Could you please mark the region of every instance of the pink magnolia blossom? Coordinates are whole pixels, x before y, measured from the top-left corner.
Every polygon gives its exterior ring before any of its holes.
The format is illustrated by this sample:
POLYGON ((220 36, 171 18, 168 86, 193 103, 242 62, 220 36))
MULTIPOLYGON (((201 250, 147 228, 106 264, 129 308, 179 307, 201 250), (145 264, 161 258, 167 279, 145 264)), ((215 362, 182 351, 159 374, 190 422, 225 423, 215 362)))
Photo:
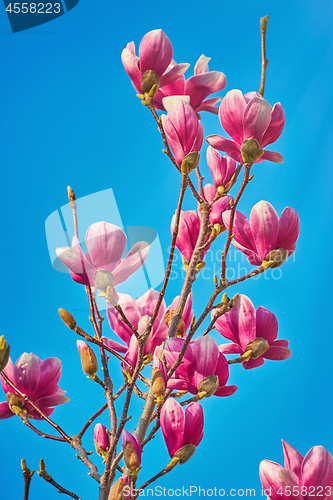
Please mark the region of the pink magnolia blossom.
MULTIPOLYGON (((241 153, 241 147, 244 141, 251 138, 255 139, 258 143, 261 150, 278 139, 282 132, 285 122, 284 111, 280 103, 275 104, 273 109, 269 103, 256 92, 250 92, 244 95, 240 90, 232 90, 227 93, 222 102, 219 109, 219 116, 222 126, 228 134, 232 137, 232 141, 221 136, 217 135, 211 135, 207 137, 208 143, 216 149, 223 151, 232 158, 240 163, 244 163, 241 153)), ((263 154, 256 162, 267 160, 280 163, 283 163, 283 157, 278 153, 265 150, 263 154)))
POLYGON ((121 258, 125 249, 127 238, 125 232, 120 228, 112 224, 105 222, 99 222, 93 224, 88 228, 85 240, 88 251, 86 255, 83 254, 78 239, 74 236, 71 248, 67 247, 57 248, 56 252, 59 258, 67 267, 73 280, 81 284, 88 286, 96 286, 94 277, 97 270, 104 270, 111 273, 110 277, 112 286, 113 295, 116 301, 118 297, 114 288, 118 284, 123 282, 141 266, 146 259, 150 246, 147 242, 137 242, 122 261, 121 258))
MULTIPOLYGON (((155 290, 151 289, 139 298, 135 300, 128 295, 123 294, 119 294, 119 302, 127 318, 140 334, 144 333, 153 315, 160 294, 155 290)), ((136 365, 138 350, 138 343, 136 337, 128 326, 122 321, 119 313, 113 306, 107 307, 107 315, 111 328, 114 332, 126 344, 124 345, 105 337, 103 339, 104 343, 114 350, 125 354, 125 358, 132 366, 136 365)), ((165 322, 165 315, 167 310, 172 309, 174 302, 179 300, 177 296, 171 306, 167 309, 163 299, 151 332, 145 344, 144 351, 144 355, 153 354, 156 347, 161 345, 164 341, 168 332, 168 327, 165 322)), ((187 329, 193 316, 192 305, 192 294, 190 294, 185 306, 183 313, 183 318, 187 329)), ((128 367, 124 364, 123 368, 128 371, 128 367)))
MULTIPOLYGON (((252 208, 249 221, 241 212, 236 211, 232 230, 235 235, 233 242, 234 246, 247 255, 248 261, 254 265, 261 265, 263 261, 268 261, 273 257, 269 254, 275 250, 281 249, 283 257, 280 257, 281 263, 295 251, 297 238, 298 240, 300 225, 299 217, 295 209, 290 207, 286 207, 279 218, 273 206, 268 202, 264 201, 260 201, 252 208)), ((230 212, 224 212, 223 219, 226 228, 229 229, 230 219, 230 212)))
POLYGON ((106 427, 102 424, 101 423, 97 423, 94 428, 94 440, 96 451, 97 453, 105 458, 107 450, 108 450, 110 443, 109 435, 108 435, 106 427))
POLYGON ((315 446, 303 457, 297 450, 287 443, 282 440, 284 455, 284 467, 274 462, 267 460, 262 461, 259 469, 260 479, 263 487, 269 495, 272 500, 285 500, 292 498, 311 500, 311 498, 322 499, 331 498, 333 485, 333 456, 322 446, 315 446))
MULTIPOLYGON (((278 323, 274 314, 262 306, 258 307, 256 311, 252 302, 247 296, 240 294, 235 304, 230 311, 218 318, 215 323, 215 327, 220 334, 233 343, 223 344, 218 347, 223 354, 237 354, 242 355, 248 350, 247 345, 256 338, 261 338, 266 340, 269 345, 266 351, 256 359, 250 359, 242 364, 245 369, 250 369, 264 364, 264 359, 279 360, 284 360, 291 356, 291 352, 288 348, 289 342, 286 340, 276 340, 278 333, 278 323)), ((212 311, 212 319, 214 316, 214 311, 212 311)))
MULTIPOLYGON (((185 258, 190 261, 198 239, 200 228, 200 217, 198 213, 194 210, 189 210, 187 211, 181 211, 178 236, 177 235, 176 245, 178 249, 185 258)), ((176 215, 174 215, 171 222, 171 234, 173 234, 176 219, 176 215)), ((207 252, 210 245, 202 251, 201 260, 203 260, 204 256, 207 252)))
POLYGON ((172 61, 173 51, 171 42, 165 33, 160 28, 146 33, 140 43, 139 50, 139 57, 136 56, 134 42, 128 43, 125 49, 123 49, 121 57, 123 65, 135 88, 140 94, 141 90, 141 81, 142 77, 146 71, 151 70, 157 74, 160 80, 159 88, 169 85, 182 75, 188 68, 190 64, 184 63, 180 64, 176 64, 172 61))
MULTIPOLYGON (((57 386, 61 376, 62 367, 60 359, 55 357, 47 358, 43 361, 33 353, 23 353, 13 366, 13 364, 10 358, 4 372, 11 381, 23 394, 27 395, 42 412, 48 416, 52 414, 55 406, 68 402, 69 398, 64 396, 65 392, 57 386)), ((14 414, 10 409, 7 402, 0 402, 0 419, 11 418, 14 414)), ((40 416, 29 404, 25 402, 24 407, 30 415, 37 420, 41 420, 40 416)), ((6 384, 1 376, 1 386, 6 395, 9 393, 16 394, 10 386, 6 384)))
POLYGON ((224 192, 227 192, 231 187, 231 181, 235 173, 236 169, 236 161, 232 158, 228 156, 221 156, 219 152, 215 149, 213 147, 209 146, 206 153, 207 159, 207 163, 212 175, 215 188, 223 187, 224 192))
POLYGON ((176 102, 170 109, 166 115, 162 115, 162 125, 170 147, 173 152, 176 162, 180 165, 186 155, 192 152, 199 152, 203 142, 203 127, 192 107, 188 103, 181 99, 176 102))
POLYGON ((137 459, 137 467, 141 466, 141 461, 142 447, 141 443, 138 437, 134 434, 129 433, 128 431, 124 429, 122 433, 122 446, 124 450, 127 442, 131 443, 134 449, 137 459))
MULTIPOLYGON (((199 391, 199 384, 208 377, 213 376, 217 376, 217 386, 214 395, 222 397, 234 394, 238 387, 234 385, 226 386, 229 376, 229 372, 228 363, 224 355, 220 352, 217 344, 213 338, 207 335, 196 340, 191 341, 186 351, 181 364, 169 380, 168 385, 168 389, 185 390, 196 395, 199 391)), ((169 339, 165 342, 164 351, 167 362, 171 368, 177 359, 186 339, 173 337, 169 339)))
POLYGON ((179 77, 173 82, 159 91, 154 98, 155 108, 168 111, 177 100, 182 99, 189 103, 196 113, 203 111, 208 111, 218 115, 218 108, 214 105, 222 100, 218 97, 205 100, 210 94, 221 91, 226 85, 226 78, 223 72, 215 71, 209 71, 208 64, 211 58, 201 55, 194 68, 194 75, 186 81, 183 75, 179 77))
POLYGON ((170 457, 174 456, 176 452, 186 445, 191 444, 197 447, 200 443, 203 437, 204 415, 203 410, 200 404, 196 402, 190 403, 186 408, 185 412, 180 404, 174 398, 169 398, 163 406, 161 412, 160 418, 161 428, 163 435, 170 457))
MULTIPOLYGON (((212 226, 218 223, 221 227, 220 232, 225 229, 223 219, 223 213, 231 208, 230 202, 235 200, 234 198, 228 195, 224 195, 219 197, 212 205, 209 219, 212 226)), ((207 202, 210 203, 213 201, 217 193, 217 189, 211 184, 206 184, 204 187, 204 197, 207 202)))

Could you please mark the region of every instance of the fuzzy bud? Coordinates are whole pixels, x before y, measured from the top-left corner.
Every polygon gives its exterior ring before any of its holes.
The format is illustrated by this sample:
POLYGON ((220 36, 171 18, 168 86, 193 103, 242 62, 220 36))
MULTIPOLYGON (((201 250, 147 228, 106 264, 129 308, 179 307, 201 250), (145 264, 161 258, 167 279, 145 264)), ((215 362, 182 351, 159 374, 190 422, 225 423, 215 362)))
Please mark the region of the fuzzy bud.
POLYGON ((269 267, 275 268, 278 267, 284 263, 288 256, 288 251, 282 248, 277 249, 272 251, 266 256, 265 261, 269 262, 273 262, 275 263, 269 267))
POLYGON ((219 380, 217 376, 215 375, 209 375, 200 382, 198 386, 198 391, 199 393, 204 392, 206 392, 206 397, 210 397, 211 396, 215 393, 219 386, 219 380))
POLYGON ((5 339, 3 335, 0 338, 0 373, 3 371, 7 364, 9 357, 10 352, 10 348, 9 344, 8 347, 5 339))
POLYGON ((136 469, 140 466, 140 461, 135 449, 134 445, 129 441, 125 441, 127 442, 123 448, 123 454, 125 465, 132 471, 136 469))
POLYGON ((158 367, 154 367, 152 371, 152 384, 151 386, 153 395, 156 396, 161 396, 165 393, 166 387, 165 381, 163 375, 161 371, 158 367))
POLYGON ((198 166, 200 159, 200 153, 195 151, 196 152, 191 152, 186 155, 183 160, 181 166, 181 170, 184 174, 188 174, 194 169, 198 166))
POLYGON ((24 401, 19 395, 9 392, 8 392, 6 396, 7 400, 7 403, 10 409, 14 414, 15 412, 16 414, 14 406, 22 410, 24 407, 25 402, 24 401))
POLYGON ((258 337, 246 345, 245 351, 247 351, 251 350, 252 352, 251 358, 253 359, 257 359, 258 358, 262 355, 268 350, 270 346, 266 339, 259 337, 258 337))
POLYGON ((196 450, 196 447, 192 444, 187 444, 175 452, 174 457, 179 458, 179 463, 182 464, 186 462, 192 457, 196 450))
POLYGON ((245 139, 241 146, 241 152, 244 163, 251 163, 257 160, 262 156, 263 152, 260 148, 259 143, 253 138, 249 138, 251 139, 245 139))
POLYGON ((143 75, 141 81, 141 86, 142 92, 147 93, 149 93, 154 85, 156 86, 156 90, 155 93, 156 93, 158 89, 160 84, 160 80, 159 77, 156 72, 152 70, 147 70, 143 75))
MULTIPOLYGON (((174 336, 179 337, 183 337, 185 333, 186 327, 184 320, 181 318, 177 328, 176 335, 174 336)), ((166 325, 169 327, 170 327, 173 318, 176 312, 175 310, 169 310, 165 313, 165 317, 164 317, 166 325)))
POLYGON ((77 345, 80 355, 83 372, 88 375, 94 375, 98 370, 98 364, 96 356, 94 352, 85 342, 78 340, 77 345))
POLYGON ((111 488, 108 500, 125 500, 127 499, 129 495, 126 491, 125 487, 128 486, 128 476, 122 476, 124 477, 120 477, 117 481, 115 481, 111 488))
POLYGON ((74 330, 76 326, 76 321, 74 317, 67 311, 61 308, 57 310, 62 320, 66 325, 69 329, 74 330))

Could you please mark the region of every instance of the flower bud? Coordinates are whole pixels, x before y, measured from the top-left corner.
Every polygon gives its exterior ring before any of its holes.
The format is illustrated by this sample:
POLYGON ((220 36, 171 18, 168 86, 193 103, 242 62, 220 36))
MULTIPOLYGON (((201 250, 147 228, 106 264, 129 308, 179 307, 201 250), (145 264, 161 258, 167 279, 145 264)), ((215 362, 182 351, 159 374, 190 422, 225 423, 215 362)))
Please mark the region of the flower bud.
POLYGON ((267 340, 261 337, 258 337, 246 345, 245 351, 247 351, 251 350, 252 352, 251 359, 256 359, 262 355, 268 350, 270 346, 267 340))
POLYGON ((160 80, 159 77, 155 71, 151 70, 147 70, 143 75, 141 81, 141 86, 142 92, 147 93, 149 93, 154 85, 156 86, 156 90, 155 93, 156 93, 158 89, 160 84, 160 80))
POLYGON ((106 459, 107 453, 109 446, 110 442, 106 427, 103 424, 99 423, 95 425, 94 432, 94 441, 95 447, 97 454, 101 456, 105 459, 106 459))
POLYGON ((152 371, 152 384, 151 386, 153 395, 156 396, 161 396, 165 393, 166 387, 165 381, 163 375, 161 371, 158 367, 154 367, 152 371))
POLYGON ((179 458, 179 463, 182 464, 186 462, 192 457, 196 450, 196 446, 192 444, 187 444, 175 452, 174 457, 179 458))
MULTIPOLYGON (((186 327, 184 320, 181 318, 177 328, 176 335, 174 336, 179 337, 183 337, 185 333, 186 327)), ((176 312, 175 310, 170 310, 166 311, 164 319, 167 326, 170 327, 172 320, 176 312)))
POLYGON ((288 251, 282 248, 277 249, 272 251, 266 256, 265 261, 269 261, 268 262, 272 261, 276 264, 271 265, 270 267, 274 268, 278 267, 283 264, 283 262, 287 259, 288 255, 288 251))
POLYGON ((129 497, 130 493, 128 485, 129 479, 128 481, 128 476, 122 476, 116 481, 114 483, 111 488, 108 500, 125 500, 129 497))
POLYGON ((124 430, 122 436, 122 440, 123 452, 124 460, 126 467, 133 471, 137 469, 141 464, 141 460, 142 446, 140 440, 136 436, 129 433, 128 431, 124 430))
POLYGON ((181 171, 186 174, 188 174, 194 169, 198 166, 200 158, 200 153, 195 151, 187 154, 184 158, 181 165, 181 171))
POLYGON ((5 339, 3 335, 0 338, 0 373, 3 371, 7 364, 9 357, 10 352, 10 348, 9 344, 8 347, 5 339))
POLYGON ((15 408, 23 409, 25 404, 24 400, 18 395, 10 392, 8 392, 6 396, 7 400, 7 403, 10 409, 13 413, 16 413, 15 408))
POLYGON ((76 321, 74 317, 67 311, 61 308, 57 310, 62 320, 66 325, 69 329, 74 330, 76 326, 76 321))
POLYGON ((114 285, 114 278, 111 272, 107 270, 103 269, 97 269, 97 270, 94 275, 94 281, 97 288, 103 292, 106 293, 109 286, 112 289, 114 285))
POLYGON ((98 370, 98 365, 95 353, 94 352, 88 345, 88 344, 83 341, 78 340, 77 345, 80 355, 83 372, 88 375, 94 375, 98 370))
POLYGON ((241 146, 241 152, 244 163, 252 163, 257 160, 262 156, 263 152, 260 148, 259 144, 255 139, 251 138, 249 139, 245 139, 241 146))
POLYGON ((219 380, 217 376, 215 375, 209 375, 200 382, 198 386, 198 391, 199 393, 203 392, 207 392, 205 397, 209 397, 213 395, 215 393, 219 386, 219 380))

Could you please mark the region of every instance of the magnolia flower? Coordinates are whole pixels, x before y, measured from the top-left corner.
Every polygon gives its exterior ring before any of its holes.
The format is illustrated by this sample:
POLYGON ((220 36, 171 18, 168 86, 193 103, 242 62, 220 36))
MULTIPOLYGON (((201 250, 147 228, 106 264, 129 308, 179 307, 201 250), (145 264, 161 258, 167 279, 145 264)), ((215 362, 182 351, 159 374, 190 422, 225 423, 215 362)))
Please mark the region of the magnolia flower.
POLYGON ((205 100, 210 94, 220 91, 226 87, 226 78, 223 72, 215 71, 209 71, 208 64, 211 58, 207 57, 202 54, 198 60, 194 68, 194 75, 186 81, 183 75, 177 78, 174 82, 160 90, 155 97, 154 102, 156 108, 168 111, 177 100, 182 99, 189 103, 196 113, 203 111, 207 111, 218 114, 218 107, 214 107, 216 103, 221 101, 221 98, 217 97, 205 100))
MULTIPOLYGON (((248 261, 254 265, 259 265, 263 264, 267 267, 277 267, 283 263, 295 250, 300 228, 300 223, 297 211, 290 207, 286 207, 279 218, 273 206, 268 202, 264 201, 260 201, 252 208, 249 221, 241 212, 236 211, 232 230, 234 234, 233 242, 234 246, 247 255, 248 261)), ((223 221, 227 229, 229 229, 230 219, 230 212, 223 212, 223 221)))
POLYGON ((96 356, 92 348, 85 342, 81 340, 77 340, 77 346, 80 356, 82 368, 84 373, 91 376, 95 374, 98 370, 98 364, 96 356))
MULTIPOLYGON (((275 142, 281 134, 285 123, 284 111, 280 103, 275 104, 273 109, 269 103, 256 92, 250 92, 244 95, 240 90, 232 90, 227 93, 222 102, 219 109, 219 117, 222 126, 228 134, 232 137, 233 141, 217 135, 211 135, 207 137, 208 143, 216 149, 223 151, 232 158, 240 163, 244 163, 241 151, 243 144, 246 139, 255 139, 258 144, 257 154, 269 144, 275 142)), ((264 151, 261 157, 255 159, 255 162, 266 160, 281 163, 283 162, 283 158, 278 152, 264 151)))
POLYGON ((232 182, 235 175, 236 169, 236 161, 228 156, 221 156, 219 152, 215 149, 213 147, 209 146, 206 153, 207 161, 208 166, 211 172, 213 179, 214 186, 224 193, 228 192, 232 186, 232 182))
MULTIPOLYGON (((196 340, 190 342, 181 363, 173 375, 168 382, 168 389, 185 390, 195 395, 201 392, 207 394, 202 394, 203 397, 213 395, 222 397, 234 394, 238 387, 234 385, 230 386, 226 386, 229 375, 228 363, 224 355, 220 352, 216 342, 213 338, 207 335, 196 340)), ((164 347, 164 352, 167 363, 172 367, 177 359, 186 340, 174 337, 167 340, 164 347)))
MULTIPOLYGON (((223 221, 223 213, 231 208, 230 202, 234 202, 234 198, 228 195, 224 196, 220 196, 212 205, 209 218, 211 226, 214 226, 215 226, 220 234, 225 229, 223 221), (219 225, 217 227, 215 225, 219 225)), ((203 189, 204 193, 204 197, 207 202, 210 203, 214 200, 218 192, 216 188, 211 184, 206 184, 203 189)), ((199 203, 198 208, 199 210, 199 203)))
POLYGON ((122 445, 124 454, 124 458, 125 464, 129 469, 134 470, 141 466, 141 462, 142 446, 140 441, 138 437, 129 433, 127 430, 123 430, 122 435, 122 445))
POLYGON ((293 498, 311 500, 311 498, 319 498, 323 500, 327 498, 331 497, 333 485, 333 456, 322 446, 316 446, 311 449, 304 458, 299 452, 287 443, 282 440, 284 455, 284 467, 274 462, 267 460, 261 462, 259 470, 260 479, 263 487, 269 495, 272 500, 287 500, 288 497, 293 498))
MULTIPOLYGON (((24 394, 28 396, 41 411, 48 416, 52 414, 55 406, 68 402, 69 398, 64 396, 65 392, 57 386, 61 376, 62 367, 60 359, 53 357, 42 360, 34 354, 23 353, 13 366, 11 358, 3 371, 14 385, 24 394)), ((14 406, 27 411, 27 413, 37 420, 41 420, 39 414, 12 389, 1 376, 1 385, 3 390, 7 396, 7 402, 0 403, 0 419, 8 418, 13 416, 15 412, 10 409, 14 406)))
POLYGON ((185 157, 187 155, 192 152, 199 152, 203 142, 203 127, 192 107, 188 103, 181 99, 176 102, 170 109, 167 115, 162 115, 162 125, 170 147, 173 152, 176 162, 180 165, 185 157))
MULTIPOLYGON (((135 300, 127 294, 119 294, 119 302, 127 319, 135 327, 139 334, 143 334, 146 330, 155 310, 156 305, 159 298, 159 293, 155 290, 151 289, 142 296, 135 300)), ((103 342, 109 347, 121 353, 125 353, 124 357, 134 368, 136 364, 138 352, 138 341, 130 328, 123 322, 119 313, 116 308, 111 306, 107 308, 107 316, 111 328, 114 332, 125 344, 121 344, 103 336, 103 342)), ((171 305, 167 308, 164 300, 162 300, 157 317, 154 323, 150 334, 144 346, 144 356, 148 356, 153 354, 157 346, 161 345, 167 337, 168 327, 165 320, 167 312, 173 309, 178 301, 178 297, 176 297, 171 305)), ((185 323, 185 328, 188 329, 192 319, 193 314, 192 307, 192 292, 188 298, 185 305, 182 317, 185 323)), ((123 368, 128 371, 129 367, 124 364, 123 368)))
POLYGON ((150 246, 147 242, 139 242, 135 244, 125 258, 121 262, 121 258, 125 249, 127 238, 125 232, 120 228, 112 224, 105 222, 100 222, 92 224, 88 229, 85 240, 88 251, 86 255, 83 254, 78 239, 74 236, 71 247, 64 247, 56 249, 57 256, 67 267, 73 280, 81 284, 98 288, 105 292, 109 286, 112 290, 113 296, 116 301, 118 297, 114 288, 118 284, 123 282, 141 266, 146 259, 150 246))
POLYGON ((139 50, 139 57, 136 56, 134 42, 130 42, 122 52, 121 58, 125 69, 131 80, 135 89, 139 92, 149 91, 149 89, 144 89, 141 84, 142 78, 146 71, 152 71, 158 76, 157 87, 161 88, 173 82, 187 70, 190 65, 186 63, 176 64, 172 61, 173 50, 171 42, 165 33, 160 28, 149 32, 144 36, 140 43, 139 50))
POLYGON ((204 416, 202 408, 200 404, 196 402, 190 403, 186 408, 185 412, 180 404, 174 398, 168 398, 162 408, 160 418, 161 429, 170 457, 174 457, 177 453, 186 446, 192 445, 188 447, 191 454, 195 452, 196 447, 200 444, 203 436, 204 416))
POLYGON ((94 441, 95 447, 97 454, 101 456, 105 459, 107 455, 107 452, 109 448, 110 442, 109 436, 106 428, 103 424, 99 423, 97 423, 94 428, 94 441))
MULTIPOLYGON (((264 359, 283 360, 291 356, 291 352, 288 348, 289 342, 286 340, 276 340, 278 333, 278 323, 274 314, 265 308, 261 306, 255 311, 254 305, 247 296, 240 294, 231 310, 218 318, 215 323, 215 327, 220 334, 227 339, 234 343, 223 344, 218 347, 223 354, 239 354, 242 356, 246 351, 253 350, 252 358, 242 364, 245 369, 250 369, 264 364, 264 359)), ((212 319, 214 316, 214 311, 212 311, 212 319)))
MULTIPOLYGON (((194 210, 189 210, 187 211, 181 211, 178 234, 177 236, 176 245, 178 249, 188 262, 190 261, 197 242, 200 230, 200 217, 198 213, 194 210)), ((173 234, 174 230, 176 215, 174 215, 171 222, 171 234, 173 234)), ((210 245, 202 251, 201 260, 203 260, 204 256, 208 250, 210 245)))

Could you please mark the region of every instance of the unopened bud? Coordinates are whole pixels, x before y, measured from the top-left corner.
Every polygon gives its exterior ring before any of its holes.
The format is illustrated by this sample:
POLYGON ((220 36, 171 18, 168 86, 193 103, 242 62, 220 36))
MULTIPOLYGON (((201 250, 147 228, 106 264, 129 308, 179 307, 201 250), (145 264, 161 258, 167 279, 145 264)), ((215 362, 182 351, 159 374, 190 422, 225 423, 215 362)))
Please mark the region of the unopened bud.
POLYGON ((22 410, 24 407, 25 403, 24 401, 19 395, 8 392, 6 396, 7 400, 7 403, 10 409, 13 413, 17 413, 16 409, 17 410, 18 409, 22 410))
POLYGON ((125 487, 128 486, 128 476, 124 477, 121 477, 112 485, 108 499, 109 500, 125 500, 127 499, 129 495, 129 490, 126 495, 126 491, 125 487))
POLYGON ((67 187, 68 195, 69 202, 72 202, 76 200, 76 198, 74 190, 69 186, 67 187))
POLYGON ((156 72, 152 70, 147 70, 143 75, 141 81, 141 86, 142 92, 147 93, 149 93, 154 85, 156 86, 156 93, 160 85, 160 81, 159 77, 156 72))
POLYGON ((221 186, 218 186, 217 190, 219 194, 223 194, 225 190, 225 188, 222 184, 221 186))
POLYGON ((164 395, 166 388, 165 381, 163 375, 161 371, 158 367, 154 367, 152 371, 152 386, 151 384, 152 393, 156 396, 160 396, 164 395))
POLYGON ((187 444, 175 452, 174 457, 179 458, 179 463, 182 464, 186 462, 192 457, 196 450, 196 447, 192 444, 187 444))
POLYGON ((96 356, 93 350, 87 345, 83 345, 80 347, 78 346, 80 354, 81 361, 83 372, 88 375, 94 375, 98 370, 98 364, 96 356))
POLYGON ((8 347, 5 339, 3 335, 0 338, 0 373, 3 371, 7 364, 9 358, 10 352, 10 348, 9 344, 8 347))
POLYGON ((28 470, 28 469, 25 459, 21 459, 21 467, 22 471, 28 470))
POLYGON ((206 396, 204 397, 209 397, 213 395, 215 393, 219 386, 219 380, 217 376, 215 375, 209 375, 200 382, 198 386, 198 392, 206 392, 206 396))
POLYGON ((45 470, 45 463, 43 458, 41 458, 40 463, 40 470, 45 470))
POLYGON ((188 174, 194 169, 198 166, 200 158, 200 153, 198 152, 191 152, 186 155, 183 160, 181 166, 181 171, 186 174, 188 174))
POLYGON ((196 269, 199 271, 205 267, 206 266, 206 262, 201 262, 196 265, 196 269))
POLYGON ((125 465, 132 471, 136 469, 140 466, 140 461, 138 457, 134 446, 130 441, 126 441, 126 443, 124 447, 123 448, 123 454, 125 465))
POLYGON ((66 325, 66 326, 72 330, 74 330, 76 326, 76 321, 74 317, 67 311, 61 308, 57 310, 62 320, 66 325))
POLYGON ((282 248, 277 249, 272 251, 266 256, 265 261, 271 262, 272 261, 275 263, 269 267, 275 268, 278 267, 284 263, 288 256, 288 251, 282 248))
POLYGON ((260 19, 260 23, 261 29, 262 31, 266 32, 267 28, 268 20, 269 20, 269 16, 267 15, 265 16, 260 19))
POLYGON ((106 293, 109 286, 112 289, 114 285, 114 278, 111 272, 107 270, 102 269, 98 269, 95 273, 94 275, 94 279, 96 287, 103 292, 106 293))
POLYGON ((247 351, 251 350, 252 352, 251 358, 253 359, 257 359, 258 358, 262 355, 268 350, 270 346, 267 340, 261 337, 258 337, 246 345, 245 351, 247 351))
POLYGON ((259 144, 255 139, 251 138, 249 139, 245 139, 241 146, 241 152, 244 163, 252 163, 257 160, 262 156, 263 152, 260 148, 259 144))
MULTIPOLYGON (((183 337, 185 333, 186 327, 184 320, 181 318, 177 328, 176 334, 175 336, 179 337, 183 337)), ((169 327, 170 327, 172 320, 176 312, 175 310, 169 310, 165 313, 165 317, 164 317, 166 325, 169 327)))
POLYGON ((238 301, 239 296, 238 292, 231 300, 229 305, 231 306, 229 307, 233 307, 236 303, 237 299, 238 301))

